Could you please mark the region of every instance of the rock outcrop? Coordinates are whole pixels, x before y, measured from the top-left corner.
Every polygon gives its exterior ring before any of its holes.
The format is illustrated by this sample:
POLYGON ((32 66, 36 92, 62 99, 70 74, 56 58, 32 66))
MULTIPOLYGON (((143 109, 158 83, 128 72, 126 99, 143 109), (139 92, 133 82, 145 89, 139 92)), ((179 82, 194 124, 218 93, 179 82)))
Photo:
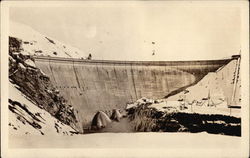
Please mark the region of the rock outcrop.
POLYGON ((107 127, 111 122, 110 118, 107 116, 107 114, 102 111, 98 111, 93 118, 91 126, 91 129, 101 129, 107 127))
POLYGON ((113 109, 112 112, 112 114, 110 118, 112 119, 110 120, 118 121, 119 122, 123 116, 122 115, 119 110, 120 109, 113 109))
MULTIPOLYGON (((230 135, 237 136, 241 136, 241 119, 236 117, 219 114, 209 114, 191 113, 187 113, 180 111, 173 110, 169 111, 162 111, 155 108, 150 105, 154 104, 146 101, 145 102, 141 102, 135 106, 131 106, 127 108, 129 120, 135 131, 140 132, 189 132, 193 133, 207 131, 205 132, 216 134, 230 135)), ((174 108, 173 106, 168 108, 174 108)))
POLYGON ((63 123, 54 117, 44 109, 40 108, 28 98, 20 91, 17 89, 20 89, 18 85, 9 82, 9 93, 11 94, 9 97, 9 102, 8 106, 9 110, 9 134, 12 136, 17 136, 30 135, 34 136, 39 135, 73 135, 77 133, 79 133, 71 127, 63 123))
MULTIPOLYGON (((18 86, 18 90, 22 92, 27 98, 40 108, 45 110, 61 122, 69 126, 78 131, 79 130, 77 116, 76 118, 77 111, 70 105, 67 102, 60 94, 60 92, 56 89, 54 87, 51 83, 49 77, 44 74, 40 69, 38 69, 34 63, 34 61, 30 55, 25 55, 21 52, 23 51, 22 44, 22 40, 13 37, 9 37, 9 78, 11 83, 18 86)), ((16 102, 13 100, 9 100, 10 106, 16 102)), ((23 107, 22 105, 18 107, 23 107)), ((18 105, 20 104, 15 104, 18 105)))

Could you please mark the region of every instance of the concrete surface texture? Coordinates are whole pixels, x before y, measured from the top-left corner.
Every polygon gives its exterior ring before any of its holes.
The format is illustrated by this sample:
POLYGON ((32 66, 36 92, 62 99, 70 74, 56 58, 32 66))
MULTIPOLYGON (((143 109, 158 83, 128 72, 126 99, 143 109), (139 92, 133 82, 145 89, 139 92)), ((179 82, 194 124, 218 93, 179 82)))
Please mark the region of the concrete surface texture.
POLYGON ((71 104, 78 110, 78 114, 81 126, 84 127, 89 126, 94 114, 99 110, 108 111, 117 108, 124 109, 127 103, 135 101, 142 97, 146 97, 154 99, 163 98, 168 95, 176 94, 186 87, 193 85, 202 79, 207 73, 215 71, 222 66, 230 62, 230 59, 224 60, 185 61, 108 61, 88 60, 72 59, 45 57, 35 57, 35 63, 44 73, 48 75, 55 86, 68 101, 71 104))

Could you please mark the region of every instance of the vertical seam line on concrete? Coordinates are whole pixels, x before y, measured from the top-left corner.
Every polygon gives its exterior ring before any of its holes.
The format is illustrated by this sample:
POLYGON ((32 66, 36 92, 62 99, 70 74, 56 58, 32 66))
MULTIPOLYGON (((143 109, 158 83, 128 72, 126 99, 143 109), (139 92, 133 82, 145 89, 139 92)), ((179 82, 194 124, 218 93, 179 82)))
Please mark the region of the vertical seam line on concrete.
MULTIPOLYGON (((97 85, 99 82, 100 78, 100 74, 98 66, 98 63, 95 64, 95 65, 97 73, 98 78, 97 81, 97 85)), ((96 91, 98 91, 97 88, 96 83, 95 85, 96 81, 96 78, 94 82, 94 83, 96 91)), ((103 98, 102 95, 98 96, 101 98, 99 98, 102 102, 103 98)), ((106 87, 105 90, 106 92, 106 87)))
POLYGON ((76 79, 79 89, 80 89, 80 85, 79 81, 75 68, 74 64, 74 60, 72 60, 73 62, 73 68, 76 79))
POLYGON ((117 73, 115 68, 115 64, 113 64, 113 67, 115 75, 117 87, 116 88, 117 93, 119 89, 118 87, 120 87, 119 84, 117 76, 117 73))
MULTIPOLYGON (((89 102, 88 101, 87 93, 85 91, 88 91, 88 87, 87 84, 85 83, 86 79, 84 75, 83 76, 82 78, 84 79, 82 80, 83 81, 84 87, 83 87, 83 94, 84 94, 85 99, 87 107, 89 107, 89 102), (86 87, 87 87, 87 88, 86 87), (85 88, 86 88, 86 89, 85 88)), ((86 72, 85 70, 84 72, 86 72)), ((85 63, 82 63, 85 64, 85 63)), ((83 67, 84 67, 84 66, 83 67)), ((85 69, 86 70, 86 69, 85 69)), ((84 119, 84 118, 83 118, 84 119)))
MULTIPOLYGON (((92 80, 93 83, 96 91, 97 91, 97 87, 95 83, 96 83, 96 77, 95 80, 92 80)), ((94 67, 96 67, 96 69, 97 69, 97 65, 98 63, 93 63, 94 67)), ((99 73, 97 72, 97 73, 99 73)), ((93 69, 94 70, 94 69, 93 69)), ((98 71, 98 70, 97 70, 98 71)))
POLYGON ((49 60, 49 67, 53 78, 56 85, 57 85, 56 79, 55 79, 53 71, 50 63, 50 58, 49 60))
MULTIPOLYGON (((128 80, 129 82, 129 77, 127 71, 127 63, 125 60, 124 68, 126 75, 127 79, 127 83, 129 83, 128 80)), ((134 101, 133 100, 131 93, 130 92, 132 91, 129 90, 129 94, 126 95, 129 95, 130 99, 130 102, 134 101)), ((124 95, 126 93, 124 88, 124 95)), ((129 86, 131 84, 128 84, 128 88, 129 86)))
POLYGON ((133 71, 132 68, 132 63, 130 64, 131 66, 131 74, 133 85, 136 98, 136 100, 138 100, 136 88, 135 84, 133 71))
POLYGON ((119 84, 117 76, 117 73, 115 69, 115 64, 113 64, 113 68, 115 76, 117 86, 116 89, 118 91, 119 84))
POLYGON ((168 78, 166 74, 168 74, 166 69, 166 65, 163 67, 165 67, 164 76, 166 75, 166 80, 165 78, 167 89, 167 93, 169 93, 169 87, 168 82, 168 78))
MULTIPOLYGON (((96 65, 95 65, 97 73, 98 79, 100 79, 99 70, 97 62, 96 65)), ((97 90, 97 87, 95 83, 96 83, 96 79, 95 78, 94 82, 96 90, 97 90)), ((98 80, 97 82, 99 82, 98 80)))
MULTIPOLYGON (((142 78, 143 82, 143 86, 142 90, 145 96, 146 87, 145 89, 146 86, 145 81, 143 76, 142 78)), ((146 73, 146 71, 145 66, 144 68, 142 64, 141 67, 142 73, 146 73)), ((146 76, 146 75, 145 74, 145 76, 146 76)))

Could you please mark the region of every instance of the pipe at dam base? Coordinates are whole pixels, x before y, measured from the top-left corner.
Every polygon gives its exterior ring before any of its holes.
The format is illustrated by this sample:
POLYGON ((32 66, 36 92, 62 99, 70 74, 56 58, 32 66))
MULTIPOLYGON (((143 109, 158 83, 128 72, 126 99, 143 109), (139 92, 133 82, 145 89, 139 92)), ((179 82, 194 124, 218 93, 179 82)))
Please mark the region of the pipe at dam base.
POLYGON ((81 123, 80 127, 85 127, 89 125, 95 113, 100 110, 111 110, 115 108, 123 109, 128 102, 133 102, 142 97, 146 97, 154 99, 162 98, 170 94, 176 93, 180 90, 196 83, 204 77, 207 73, 216 71, 220 67, 228 63, 233 59, 218 60, 184 61, 120 61, 98 60, 85 60, 68 58, 46 57, 40 57, 34 56, 35 62, 38 68, 40 68, 45 74, 49 76, 54 85, 68 101, 71 104, 78 110, 79 119, 81 123))

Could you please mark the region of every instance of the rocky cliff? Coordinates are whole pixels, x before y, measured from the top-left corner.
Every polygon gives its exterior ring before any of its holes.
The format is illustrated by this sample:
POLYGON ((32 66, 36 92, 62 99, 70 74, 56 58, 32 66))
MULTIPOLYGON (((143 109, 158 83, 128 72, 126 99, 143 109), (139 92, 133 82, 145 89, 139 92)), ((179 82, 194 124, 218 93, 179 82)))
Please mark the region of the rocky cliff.
MULTIPOLYGON (((24 98, 34 105, 47 112, 53 117, 61 123, 72 128, 72 131, 76 132, 79 131, 77 116, 77 111, 70 105, 67 102, 60 94, 59 90, 56 89, 51 83, 49 77, 44 74, 40 69, 36 67, 31 56, 24 53, 23 44, 23 40, 13 37, 9 37, 9 75, 10 85, 14 86, 18 91, 14 91, 16 93, 20 92, 24 98)), ((41 116, 37 113, 35 114, 30 111, 24 103, 15 100, 18 98, 12 97, 16 94, 10 93, 9 106, 9 110, 16 115, 17 119, 21 121, 25 124, 25 122, 37 129, 41 129, 43 127, 38 123, 42 121, 38 118, 41 116), (30 120, 24 117, 29 116, 30 120), (22 112, 20 114, 20 108, 22 112)), ((13 122, 10 122, 9 126, 12 126, 13 122)))

